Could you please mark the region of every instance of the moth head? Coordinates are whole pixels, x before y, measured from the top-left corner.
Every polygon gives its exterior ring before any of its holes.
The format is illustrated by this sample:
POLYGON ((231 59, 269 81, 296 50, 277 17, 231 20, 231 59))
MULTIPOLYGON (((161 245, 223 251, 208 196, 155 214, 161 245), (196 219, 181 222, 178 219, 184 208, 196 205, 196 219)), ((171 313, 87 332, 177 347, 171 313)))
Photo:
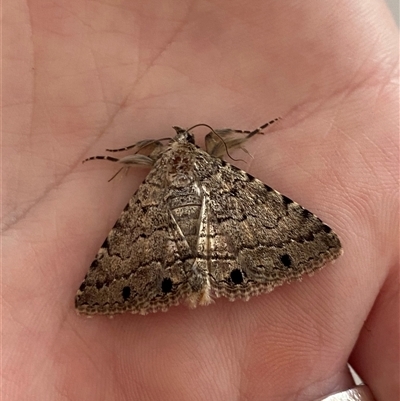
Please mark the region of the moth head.
POLYGON ((181 143, 188 143, 195 144, 195 139, 193 134, 188 131, 190 130, 186 130, 178 126, 173 126, 173 128, 176 132, 177 134, 174 140, 181 143))

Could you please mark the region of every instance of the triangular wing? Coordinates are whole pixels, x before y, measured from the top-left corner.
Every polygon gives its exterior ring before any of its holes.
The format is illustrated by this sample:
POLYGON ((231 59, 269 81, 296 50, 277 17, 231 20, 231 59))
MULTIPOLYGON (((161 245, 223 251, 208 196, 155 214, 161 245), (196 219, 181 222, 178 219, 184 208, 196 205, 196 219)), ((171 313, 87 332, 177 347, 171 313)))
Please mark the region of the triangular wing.
POLYGON ((339 256, 342 252, 340 241, 336 234, 315 215, 245 172, 217 158, 213 157, 202 151, 196 163, 198 168, 196 173, 208 197, 203 230, 199 240, 203 242, 198 257, 208 261, 211 291, 216 296, 225 296, 232 300, 239 298, 247 299, 251 296, 270 291, 277 286, 295 279, 299 279, 305 274, 311 274, 339 256))
POLYGON ((163 200, 164 189, 151 172, 130 200, 99 251, 77 293, 75 302, 78 313, 87 314, 113 314, 127 311, 144 314, 161 310, 165 311, 172 305, 178 304, 182 298, 190 297, 192 290, 189 283, 194 261, 191 249, 174 222, 163 200))

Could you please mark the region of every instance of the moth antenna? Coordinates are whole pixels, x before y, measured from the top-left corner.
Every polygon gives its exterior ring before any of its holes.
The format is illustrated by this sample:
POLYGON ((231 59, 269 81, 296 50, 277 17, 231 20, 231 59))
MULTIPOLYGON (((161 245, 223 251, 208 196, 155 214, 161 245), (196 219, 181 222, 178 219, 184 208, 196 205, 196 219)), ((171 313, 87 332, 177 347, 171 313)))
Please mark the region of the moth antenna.
POLYGON ((240 159, 236 159, 234 158, 230 155, 228 147, 226 143, 223 139, 210 125, 204 123, 200 123, 193 126, 186 130, 188 132, 193 129, 202 126, 204 126, 210 129, 221 141, 224 145, 226 153, 226 154, 230 159, 234 161, 238 161, 245 162, 244 160, 240 159))

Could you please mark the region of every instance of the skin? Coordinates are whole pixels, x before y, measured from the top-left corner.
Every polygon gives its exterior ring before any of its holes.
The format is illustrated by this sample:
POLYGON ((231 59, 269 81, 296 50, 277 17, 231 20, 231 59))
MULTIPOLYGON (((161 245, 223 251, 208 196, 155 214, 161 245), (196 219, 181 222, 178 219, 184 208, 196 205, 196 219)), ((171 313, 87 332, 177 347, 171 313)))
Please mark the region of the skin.
MULTIPOLYGON (((4 3, 3 48, 3 273, 2 277, 3 325, 3 396, 11 400, 311 400, 353 386, 347 367, 348 360, 379 400, 395 401, 399 398, 398 263, 398 30, 383 1, 289 2, 264 1, 162 1, 85 2, 81 1, 16 1, 4 3), (340 235, 345 254, 316 275, 245 302, 220 299, 213 305, 192 310, 182 306, 146 317, 127 314, 114 318, 77 316, 74 310, 74 295, 104 238, 147 171, 138 168, 108 183, 118 166, 100 160, 81 165, 82 159, 144 139, 174 136, 171 125, 190 126, 202 121, 216 128, 252 129, 278 115, 284 119, 245 145, 251 156, 236 150, 233 156, 247 161, 234 163, 315 213, 340 235)), ((195 134, 201 139, 206 131, 200 127, 195 134)))

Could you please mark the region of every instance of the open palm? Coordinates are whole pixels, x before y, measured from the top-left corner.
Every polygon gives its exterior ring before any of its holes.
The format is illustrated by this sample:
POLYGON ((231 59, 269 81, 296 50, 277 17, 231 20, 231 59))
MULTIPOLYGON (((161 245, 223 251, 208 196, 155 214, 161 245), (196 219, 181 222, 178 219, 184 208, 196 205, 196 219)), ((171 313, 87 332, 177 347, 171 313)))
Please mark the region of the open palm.
POLYGON ((396 28, 382 2, 309 2, 239 1, 188 2, 171 0, 161 3, 156 1, 96 2, 17 2, 5 9, 4 30, 4 101, 3 262, 3 388, 6 400, 282 400, 291 399, 308 400, 352 386, 346 363, 350 360, 379 400, 396 400, 397 294, 397 84, 396 28), (106 182, 115 172, 115 166, 101 161, 82 165, 81 160, 109 148, 130 145, 142 139, 174 136, 171 125, 188 126, 202 122, 221 128, 253 129, 278 115, 284 119, 264 135, 255 137, 245 145, 252 157, 235 152, 248 163, 235 163, 321 217, 340 235, 345 253, 334 265, 329 265, 320 273, 246 302, 218 299, 213 305, 190 310, 181 305, 166 312, 142 316, 126 314, 110 319, 101 316, 90 319, 75 315, 74 295, 101 243, 146 172, 137 168, 110 183, 106 182))

